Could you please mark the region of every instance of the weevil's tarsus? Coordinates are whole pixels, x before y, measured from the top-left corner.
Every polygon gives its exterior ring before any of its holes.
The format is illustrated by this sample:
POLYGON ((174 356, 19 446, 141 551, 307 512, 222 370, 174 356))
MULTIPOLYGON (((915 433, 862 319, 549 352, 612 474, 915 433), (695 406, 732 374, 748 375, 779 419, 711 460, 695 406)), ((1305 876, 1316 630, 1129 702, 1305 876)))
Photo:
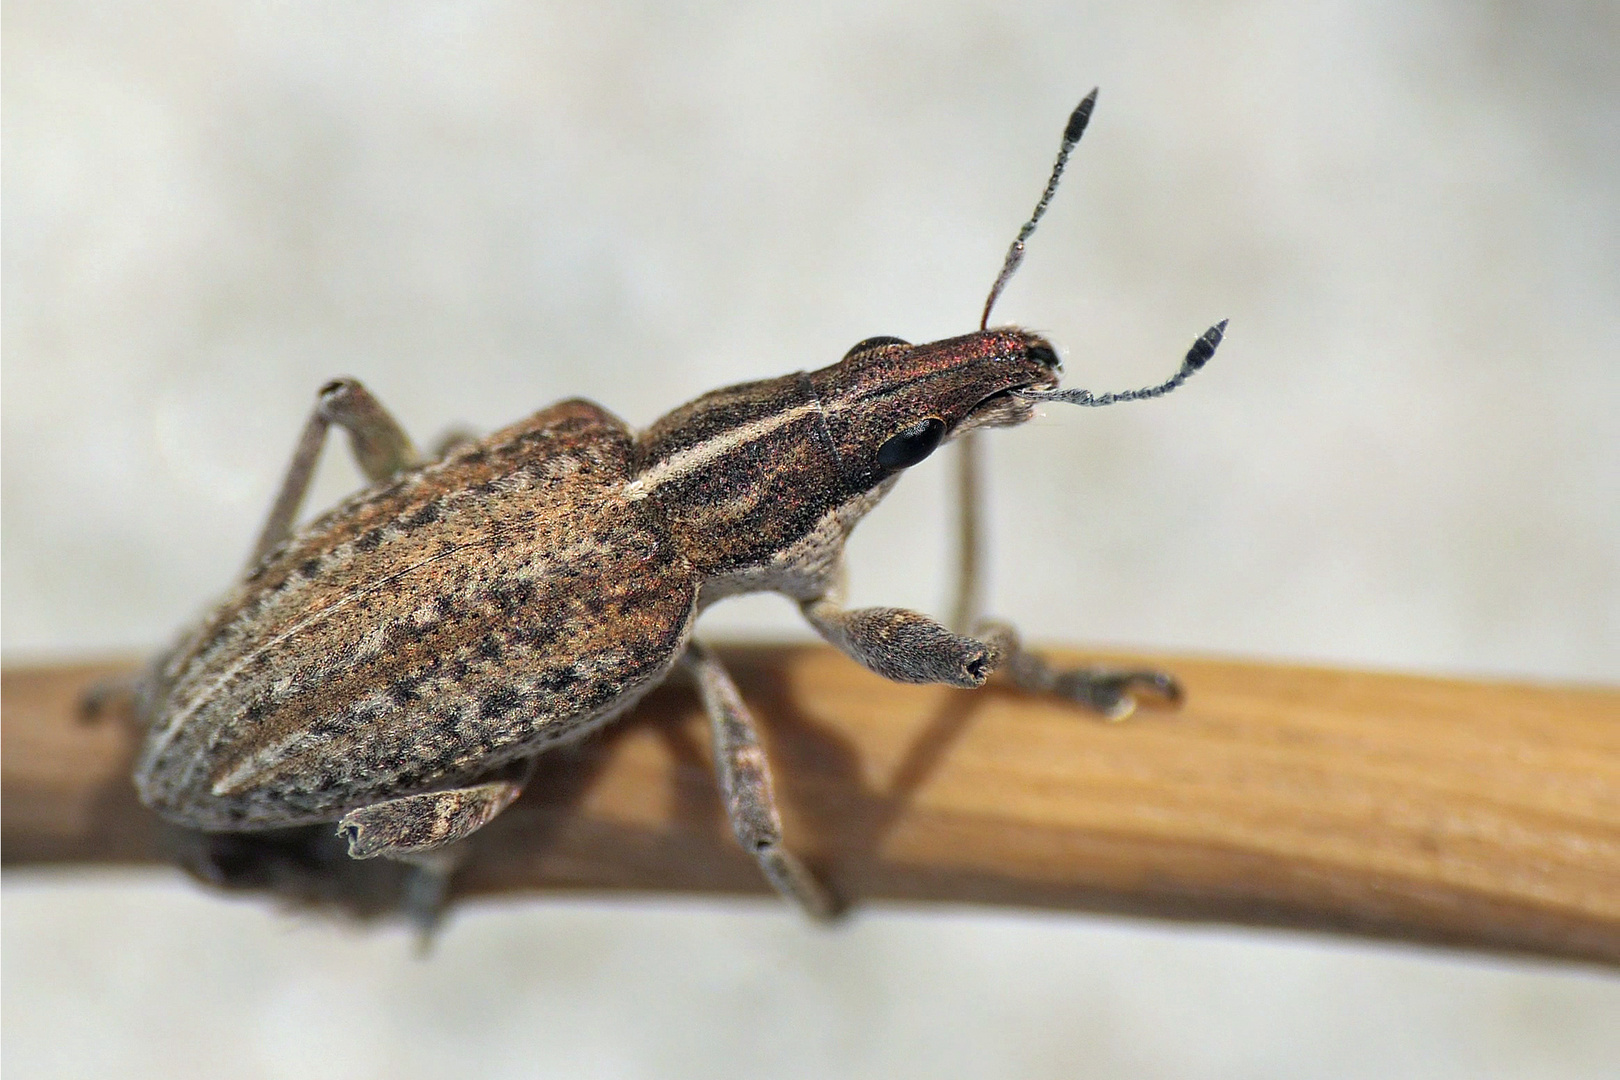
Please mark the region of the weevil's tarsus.
POLYGON ((398 859, 410 867, 401 891, 399 907, 401 913, 415 932, 415 950, 418 957, 428 957, 448 910, 451 886, 454 874, 465 861, 467 846, 457 844, 398 859))
POLYGON ((1177 706, 1182 700, 1182 689, 1174 676, 1162 671, 1091 666, 1067 670, 1056 669, 1038 654, 1024 649, 1014 628, 1006 623, 986 622, 975 629, 979 637, 998 642, 1006 656, 1001 671, 1015 687, 1028 693, 1053 695, 1093 711, 1112 722, 1125 719, 1137 709, 1140 692, 1154 703, 1168 707, 1177 706))
POLYGON ((1170 673, 1154 670, 1121 670, 1102 667, 1090 667, 1056 673, 1050 692, 1100 713, 1105 719, 1116 722, 1125 719, 1135 711, 1140 701, 1138 692, 1145 692, 1149 697, 1165 707, 1175 707, 1182 702, 1183 692, 1178 681, 1170 673))
POLYGON ((1083 389, 1032 390, 1024 389, 1013 390, 1011 394, 1028 400, 1065 403, 1093 407, 1100 407, 1130 401, 1157 398, 1173 391, 1204 366, 1213 356, 1224 335, 1228 321, 1223 319, 1198 339, 1188 352, 1178 372, 1169 379, 1158 385, 1131 391, 1106 393, 1098 395, 1083 389))
POLYGON ((1031 216, 1021 228, 1009 248, 1003 265, 986 299, 981 318, 980 330, 986 329, 994 306, 1003 290, 1022 262, 1027 242, 1051 203, 1072 151, 1082 136, 1096 102, 1098 91, 1095 87, 1076 107, 1067 122, 1060 147, 1046 186, 1031 216))
POLYGON ((711 650, 695 639, 688 644, 682 660, 695 680, 711 725, 716 772, 723 801, 734 832, 742 847, 754 856, 768 880, 785 897, 797 903, 810 917, 827 922, 841 913, 842 906, 832 893, 782 845, 782 824, 776 805, 768 762, 761 747, 755 723, 732 680, 711 650))
POLYGON ((248 562, 250 567, 256 565, 291 533, 319 460, 329 428, 334 424, 346 430, 355 460, 368 481, 377 482, 421 461, 404 429, 357 379, 339 378, 326 383, 317 393, 317 402, 302 431, 280 489, 248 562))
POLYGON ((80 723, 88 725, 98 724, 113 712, 134 718, 138 699, 147 673, 145 669, 107 676, 96 680, 80 696, 77 703, 76 718, 80 723))

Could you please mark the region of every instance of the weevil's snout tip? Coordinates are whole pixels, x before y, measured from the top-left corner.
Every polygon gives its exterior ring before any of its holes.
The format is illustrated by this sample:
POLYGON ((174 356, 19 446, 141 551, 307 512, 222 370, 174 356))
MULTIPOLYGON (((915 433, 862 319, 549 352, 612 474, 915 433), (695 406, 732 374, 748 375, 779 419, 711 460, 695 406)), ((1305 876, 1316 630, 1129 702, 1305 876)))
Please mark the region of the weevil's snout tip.
POLYGON ((1025 357, 1031 362, 1039 365, 1046 370, 1054 373, 1061 370, 1061 360, 1055 348, 1045 339, 1035 335, 1030 335, 1025 348, 1025 357))

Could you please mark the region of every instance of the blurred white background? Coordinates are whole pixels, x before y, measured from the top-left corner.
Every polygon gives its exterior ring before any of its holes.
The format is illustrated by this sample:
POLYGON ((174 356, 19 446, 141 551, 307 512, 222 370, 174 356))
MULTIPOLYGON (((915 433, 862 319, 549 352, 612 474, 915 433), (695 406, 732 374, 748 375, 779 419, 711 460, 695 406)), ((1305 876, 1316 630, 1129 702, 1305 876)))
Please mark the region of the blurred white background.
MULTIPOLYGON (((1041 421, 993 436, 993 605, 1037 638, 1430 671, 1613 682, 1620 668, 1620 13, 1610 4, 859 3, 806 7, 730 4, 12 2, 4 5, 4 651, 7 662, 153 648, 222 589, 244 558, 317 385, 340 372, 362 377, 422 441, 458 422, 489 429, 562 396, 592 396, 636 424, 724 383, 826 364, 872 333, 926 340, 971 330, 1006 245, 1038 194, 1069 108, 1095 83, 1103 95, 1063 191, 998 313, 1059 343, 1071 384, 1107 391, 1161 380, 1209 322, 1231 316, 1230 339, 1210 368, 1170 400, 1098 411, 1048 406, 1041 421)), ((404 934, 352 932, 197 893, 171 875, 9 875, 4 885, 4 1068, 20 1076, 608 1076, 1569 1077, 1609 1075, 1620 1054, 1620 982, 1586 970, 1257 933, 1002 913, 873 910, 829 934, 772 905, 550 901, 463 910, 428 961, 413 960, 404 934)), ((855 534, 853 599, 941 610, 946 595, 945 463, 929 461, 855 534)), ((709 614, 710 635, 804 635, 787 603, 753 597, 709 614)), ((356 481, 342 455, 331 455, 315 502, 331 502, 356 481)))

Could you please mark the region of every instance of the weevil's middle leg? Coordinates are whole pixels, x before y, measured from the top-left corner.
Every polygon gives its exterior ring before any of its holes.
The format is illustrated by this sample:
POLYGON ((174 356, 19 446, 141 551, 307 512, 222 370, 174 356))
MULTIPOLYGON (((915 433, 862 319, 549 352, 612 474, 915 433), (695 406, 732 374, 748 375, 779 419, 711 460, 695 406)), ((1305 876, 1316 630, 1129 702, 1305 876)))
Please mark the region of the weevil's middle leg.
POLYGON ((950 626, 959 633, 966 633, 980 621, 983 605, 983 578, 981 564, 984 548, 982 514, 982 451, 976 431, 968 431, 957 439, 956 459, 957 497, 955 507, 957 517, 955 594, 951 610, 950 626))
POLYGON ((341 377, 328 383, 318 391, 317 403, 301 433, 292 459, 249 561, 251 567, 288 536, 306 494, 330 426, 335 424, 347 431, 354 458, 368 481, 379 481, 419 462, 419 455, 401 426, 358 380, 341 377))
POLYGON ((338 822, 338 835, 346 841, 351 859, 385 857, 412 866, 401 903, 404 913, 417 927, 422 948, 426 948, 443 912, 452 877, 468 852, 460 842, 491 820, 517 798, 534 769, 532 760, 513 765, 501 776, 476 785, 400 797, 351 811, 338 822))
POLYGON ((729 675, 707 647, 693 640, 682 658, 697 684, 712 726, 715 762, 722 796, 735 834, 744 848, 756 858, 769 882, 781 893, 818 920, 829 920, 838 914, 839 906, 826 888, 781 843, 782 825, 775 803, 769 767, 759 742, 754 723, 729 675))
POLYGON ((1007 624, 982 620, 982 557, 984 541, 982 519, 982 473, 976 433, 967 432, 958 440, 957 473, 957 554, 956 595, 952 610, 952 625, 960 634, 969 632, 999 643, 1004 650, 1003 667, 1015 685, 1031 693, 1050 693, 1093 710, 1114 721, 1125 719, 1137 706, 1136 691, 1145 691, 1169 704, 1178 704, 1183 696, 1179 683, 1170 673, 1153 670, 1124 670, 1098 666, 1062 671, 1054 668, 1037 654, 1022 649, 1016 629, 1007 624))

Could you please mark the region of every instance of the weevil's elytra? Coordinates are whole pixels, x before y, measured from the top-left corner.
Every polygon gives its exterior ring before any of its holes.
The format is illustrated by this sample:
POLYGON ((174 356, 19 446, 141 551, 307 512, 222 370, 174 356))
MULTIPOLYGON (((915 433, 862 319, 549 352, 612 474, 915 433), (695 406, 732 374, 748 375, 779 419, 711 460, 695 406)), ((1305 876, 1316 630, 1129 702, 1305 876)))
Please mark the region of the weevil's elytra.
POLYGON ((1175 681, 1159 672, 1053 672, 1005 624, 948 627, 897 607, 848 610, 841 605, 842 555, 847 534, 907 469, 953 438, 1026 421, 1040 399, 1099 405, 1169 392, 1212 356, 1225 323, 1200 338, 1175 377, 1158 387, 1110 396, 1057 388, 1058 353, 1046 339, 1020 328, 989 329, 988 318, 1088 119, 1095 92, 1073 113, 1048 188, 1009 252, 975 333, 916 346, 896 337, 868 337, 831 366, 716 390, 674 410, 638 434, 593 402, 568 400, 426 463, 394 420, 357 381, 339 378, 323 387, 243 581, 154 667, 141 694, 146 735, 133 776, 142 801, 172 821, 203 833, 247 833, 334 822, 354 858, 396 857, 442 875, 452 863, 443 853, 497 815, 521 790, 535 755, 619 715, 679 665, 696 681, 713 724, 718 778, 736 834, 775 886, 816 916, 834 911, 832 897, 784 848, 767 766, 746 708, 718 660, 690 636, 695 617, 709 604, 744 591, 784 592, 825 639, 867 667, 891 679, 975 687, 1001 667, 1023 688, 1056 693, 1116 718, 1130 711, 1136 690, 1175 699, 1175 681), (300 530, 291 528, 330 425, 342 426, 371 485, 300 530))
POLYGON ((148 736, 137 772, 143 799, 190 824, 211 830, 332 820, 353 807, 354 790, 384 797, 416 791, 424 782, 469 779, 628 704, 668 672, 685 637, 696 597, 696 575, 653 512, 622 497, 633 445, 629 429, 599 407, 577 400, 552 407, 448 458, 366 491, 300 532, 257 566, 243 585, 215 610, 172 665, 165 714, 148 736))

